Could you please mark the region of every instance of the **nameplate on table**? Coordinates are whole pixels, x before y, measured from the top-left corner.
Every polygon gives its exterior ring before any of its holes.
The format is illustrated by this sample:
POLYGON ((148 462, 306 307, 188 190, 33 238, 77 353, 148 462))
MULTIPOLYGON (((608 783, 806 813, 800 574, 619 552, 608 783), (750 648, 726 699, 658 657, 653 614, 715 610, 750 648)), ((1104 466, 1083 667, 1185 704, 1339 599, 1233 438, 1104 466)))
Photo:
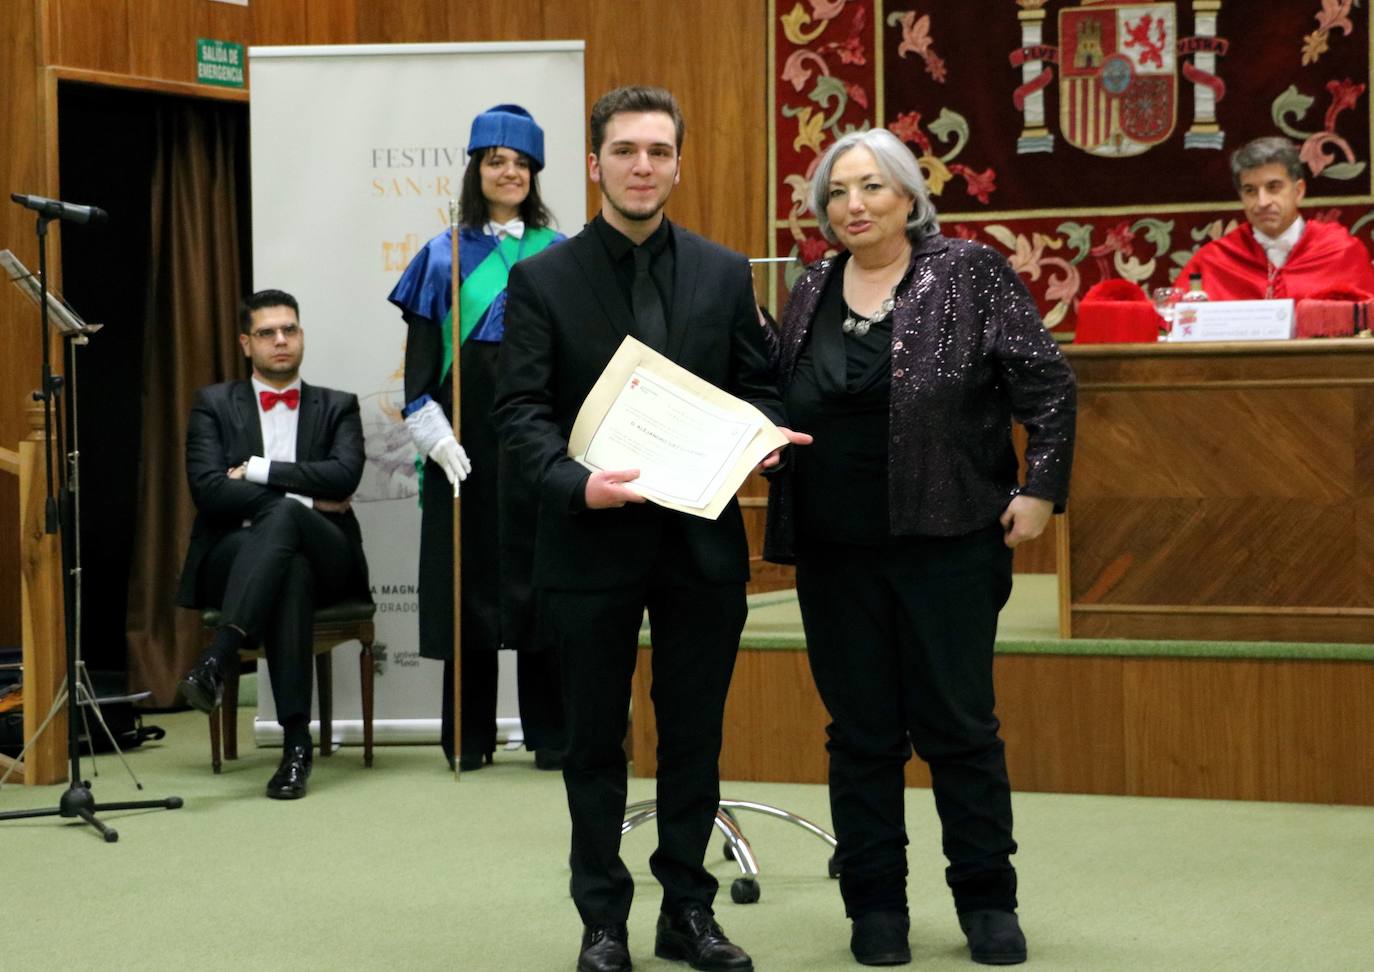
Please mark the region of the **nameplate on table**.
POLYGON ((1291 298, 1265 300, 1181 302, 1174 307, 1175 321, 1169 336, 1170 342, 1203 342, 1288 340, 1294 336, 1295 302, 1291 298))

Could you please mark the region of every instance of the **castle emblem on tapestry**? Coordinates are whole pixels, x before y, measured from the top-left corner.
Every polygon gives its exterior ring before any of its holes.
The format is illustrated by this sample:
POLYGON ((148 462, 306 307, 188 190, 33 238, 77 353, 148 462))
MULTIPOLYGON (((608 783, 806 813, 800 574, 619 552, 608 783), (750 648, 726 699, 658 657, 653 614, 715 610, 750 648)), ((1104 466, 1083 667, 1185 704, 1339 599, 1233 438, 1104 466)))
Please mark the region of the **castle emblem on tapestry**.
POLYGON ((1195 0, 1192 5, 1193 36, 1180 37, 1177 3, 1084 1, 1078 6, 1061 8, 1057 18, 1057 46, 1045 38, 1046 0, 1018 0, 1022 45, 1010 53, 1011 66, 1021 69, 1021 83, 1011 95, 1024 124, 1016 148, 1018 154, 1055 152, 1056 139, 1047 122, 1044 90, 1053 83, 1058 66, 1059 133, 1070 146, 1101 158, 1122 158, 1141 155, 1175 134, 1181 79, 1192 88, 1193 122, 1183 137, 1185 149, 1221 150, 1226 139, 1216 120, 1217 103, 1225 96, 1226 85, 1218 73, 1218 59, 1226 55, 1229 41, 1217 36, 1217 19, 1223 0, 1195 0))

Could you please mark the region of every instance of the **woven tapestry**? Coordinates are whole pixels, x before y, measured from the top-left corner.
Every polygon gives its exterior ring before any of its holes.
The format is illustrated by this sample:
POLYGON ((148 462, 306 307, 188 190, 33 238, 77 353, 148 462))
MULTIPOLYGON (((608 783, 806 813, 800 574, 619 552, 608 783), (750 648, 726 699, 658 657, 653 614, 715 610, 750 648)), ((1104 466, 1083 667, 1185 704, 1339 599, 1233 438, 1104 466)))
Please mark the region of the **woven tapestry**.
POLYGON ((847 0, 770 0, 771 163, 774 255, 793 256, 785 282, 830 250, 806 207, 811 175, 824 148, 848 131, 883 124, 916 153, 946 233, 979 240, 1003 251, 1034 293, 1049 328, 1071 333, 1078 298, 1103 279, 1124 278, 1147 288, 1171 281, 1196 248, 1232 229, 1242 217, 1229 170, 1229 153, 1253 138, 1282 133, 1299 145, 1307 174, 1306 218, 1341 222, 1368 245, 1374 226, 1368 7, 1357 0, 847 0))

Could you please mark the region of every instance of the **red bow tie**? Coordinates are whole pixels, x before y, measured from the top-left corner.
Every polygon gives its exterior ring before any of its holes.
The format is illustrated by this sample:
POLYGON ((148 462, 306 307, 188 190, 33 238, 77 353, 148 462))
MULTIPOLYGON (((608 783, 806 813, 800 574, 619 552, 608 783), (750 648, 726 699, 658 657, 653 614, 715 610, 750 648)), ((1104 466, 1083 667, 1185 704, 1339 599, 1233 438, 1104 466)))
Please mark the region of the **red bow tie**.
POLYGON ((297 409, 300 399, 300 388, 293 388, 284 392, 260 391, 259 396, 262 410, 267 411, 273 409, 279 402, 285 404, 287 408, 293 410, 297 409))

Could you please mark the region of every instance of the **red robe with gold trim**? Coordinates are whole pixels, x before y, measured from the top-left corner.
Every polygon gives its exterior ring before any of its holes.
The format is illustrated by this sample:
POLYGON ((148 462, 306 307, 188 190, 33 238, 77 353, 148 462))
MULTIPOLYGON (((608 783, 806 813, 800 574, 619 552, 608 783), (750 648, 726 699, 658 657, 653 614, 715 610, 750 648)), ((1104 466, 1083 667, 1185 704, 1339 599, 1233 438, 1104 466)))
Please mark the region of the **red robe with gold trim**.
POLYGON ((1192 273, 1201 272, 1203 290, 1214 300, 1262 299, 1268 297, 1301 299, 1333 288, 1364 291, 1374 298, 1374 273, 1366 247, 1338 224, 1308 220, 1284 267, 1274 269, 1273 292, 1268 294, 1270 266, 1267 256, 1248 223, 1199 249, 1177 278, 1176 286, 1186 290, 1192 273))

